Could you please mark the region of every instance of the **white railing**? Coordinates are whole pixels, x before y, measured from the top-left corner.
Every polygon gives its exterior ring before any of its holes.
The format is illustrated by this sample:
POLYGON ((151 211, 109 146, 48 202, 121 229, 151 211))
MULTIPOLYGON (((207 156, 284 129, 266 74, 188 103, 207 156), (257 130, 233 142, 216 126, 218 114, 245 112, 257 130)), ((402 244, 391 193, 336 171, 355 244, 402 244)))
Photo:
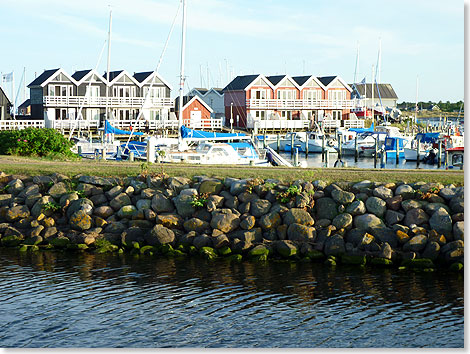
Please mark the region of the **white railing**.
POLYGON ((246 102, 247 108, 256 109, 256 108, 263 109, 334 109, 350 109, 357 106, 357 100, 315 100, 293 99, 247 99, 246 102))
POLYGON ((343 123, 344 128, 364 128, 364 125, 365 121, 360 119, 351 119, 347 120, 344 120, 343 123))
POLYGON ((127 130, 132 126, 133 130, 144 131, 148 125, 149 130, 153 130, 168 129, 172 130, 178 128, 178 120, 152 120, 148 121, 139 119, 140 120, 109 120, 109 123, 114 127, 127 130))
POLYGON ((93 129, 94 130, 99 127, 99 121, 95 120, 49 120, 47 125, 53 129, 62 130, 70 130, 72 129, 76 131, 83 130, 93 129))
POLYGON ((44 128, 45 124, 44 120, 0 120, 0 130, 18 130, 28 128, 44 128))
POLYGON ((188 119, 184 119, 183 123, 188 127, 192 129, 200 129, 205 130, 203 129, 216 130, 221 130, 223 127, 223 118, 211 118, 207 119, 195 120, 188 119))
MULTIPOLYGON (((113 108, 118 107, 128 107, 141 108, 146 98, 140 97, 94 97, 72 96, 46 96, 42 98, 46 107, 78 107, 82 106, 87 107, 105 107, 108 103, 108 106, 113 108)), ((170 98, 149 98, 145 108, 164 107, 174 107, 174 100, 170 98)))
POLYGON ((335 129, 340 127, 341 126, 341 122, 340 120, 328 119, 323 119, 325 120, 321 121, 321 127, 324 129, 335 129))
POLYGON ((308 129, 310 126, 310 120, 289 120, 285 119, 273 120, 267 120, 255 119, 251 121, 253 122, 248 122, 247 128, 261 129, 292 130, 290 129, 298 130, 308 129))

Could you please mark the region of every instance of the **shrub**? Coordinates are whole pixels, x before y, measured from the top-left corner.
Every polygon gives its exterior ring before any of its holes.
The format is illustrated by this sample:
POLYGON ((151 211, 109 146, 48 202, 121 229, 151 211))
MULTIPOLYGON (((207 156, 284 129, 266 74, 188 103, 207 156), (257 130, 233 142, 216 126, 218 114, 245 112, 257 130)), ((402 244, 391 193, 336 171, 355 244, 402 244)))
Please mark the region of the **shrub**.
POLYGON ((60 155, 68 157, 74 157, 75 155, 70 149, 74 145, 59 132, 53 129, 43 128, 25 128, 27 129, 20 130, 0 131, 0 154, 7 155, 34 156, 38 156, 42 157, 54 155, 60 155))

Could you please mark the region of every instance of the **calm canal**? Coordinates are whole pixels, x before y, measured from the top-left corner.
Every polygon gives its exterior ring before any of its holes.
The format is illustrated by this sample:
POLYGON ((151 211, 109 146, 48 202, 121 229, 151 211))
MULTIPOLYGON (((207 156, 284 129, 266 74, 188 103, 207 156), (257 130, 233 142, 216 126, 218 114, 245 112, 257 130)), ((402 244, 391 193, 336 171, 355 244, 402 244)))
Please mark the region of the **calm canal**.
POLYGON ((24 255, 13 249, 0 249, 0 347, 371 347, 464 347, 464 275, 447 272, 415 273, 395 270, 339 266, 331 268, 321 263, 254 262, 231 263, 221 260, 212 263, 201 259, 179 259, 148 257, 134 258, 129 255, 59 253, 50 251, 24 255))

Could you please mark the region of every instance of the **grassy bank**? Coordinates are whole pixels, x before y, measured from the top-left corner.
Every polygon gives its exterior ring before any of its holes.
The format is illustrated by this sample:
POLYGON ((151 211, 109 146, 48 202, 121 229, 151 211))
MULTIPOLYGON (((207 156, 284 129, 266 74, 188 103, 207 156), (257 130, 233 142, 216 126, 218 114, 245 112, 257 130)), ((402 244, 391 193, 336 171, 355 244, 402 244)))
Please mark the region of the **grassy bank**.
POLYGON ((324 168, 314 168, 256 167, 227 166, 223 165, 209 166, 178 164, 151 165, 135 162, 95 161, 91 160, 73 161, 53 161, 37 158, 31 158, 11 156, 0 156, 0 170, 8 174, 44 175, 56 172, 71 177, 78 174, 121 177, 139 174, 145 169, 150 173, 164 172, 171 176, 193 177, 199 175, 213 176, 222 178, 227 177, 242 178, 259 177, 264 179, 273 178, 283 181, 292 181, 298 179, 315 180, 320 179, 328 182, 339 181, 353 181, 370 180, 380 182, 393 182, 404 181, 409 183, 421 181, 460 185, 464 185, 464 172, 459 170, 398 170, 394 169, 324 168))

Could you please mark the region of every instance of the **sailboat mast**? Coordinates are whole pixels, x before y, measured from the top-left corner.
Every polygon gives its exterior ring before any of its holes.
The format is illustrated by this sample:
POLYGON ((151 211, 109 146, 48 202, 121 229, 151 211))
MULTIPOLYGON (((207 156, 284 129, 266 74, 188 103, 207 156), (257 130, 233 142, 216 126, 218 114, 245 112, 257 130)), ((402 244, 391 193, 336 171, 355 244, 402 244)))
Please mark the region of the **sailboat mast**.
POLYGON ((356 59, 354 75, 353 83, 356 84, 358 63, 359 61, 359 42, 357 42, 357 48, 356 59))
POLYGON ((111 42, 111 38, 112 18, 112 10, 110 9, 109 25, 108 34, 107 64, 107 69, 106 78, 107 82, 106 91, 106 111, 105 115, 106 119, 109 119, 109 106, 108 108, 109 102, 109 84, 110 64, 110 58, 111 42))
POLYGON ((416 81, 416 97, 415 114, 415 122, 417 125, 418 109, 418 82, 419 84, 418 80, 418 76, 417 74, 416 81))
POLYGON ((178 144, 181 149, 182 143, 181 128, 183 124, 183 101, 184 79, 184 72, 185 50, 185 42, 186 38, 185 34, 186 20, 186 0, 182 0, 183 4, 182 28, 182 35, 181 58, 180 78, 179 99, 179 103, 178 126, 178 144))

